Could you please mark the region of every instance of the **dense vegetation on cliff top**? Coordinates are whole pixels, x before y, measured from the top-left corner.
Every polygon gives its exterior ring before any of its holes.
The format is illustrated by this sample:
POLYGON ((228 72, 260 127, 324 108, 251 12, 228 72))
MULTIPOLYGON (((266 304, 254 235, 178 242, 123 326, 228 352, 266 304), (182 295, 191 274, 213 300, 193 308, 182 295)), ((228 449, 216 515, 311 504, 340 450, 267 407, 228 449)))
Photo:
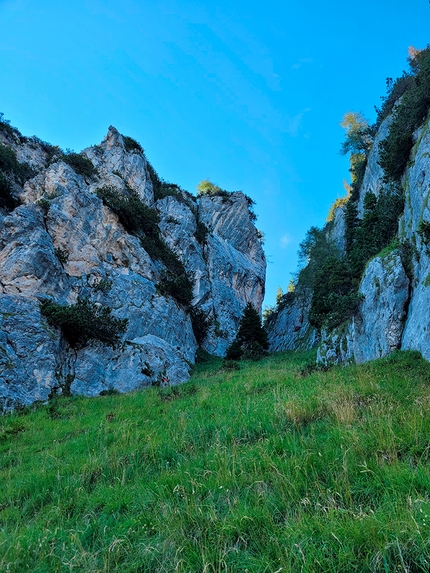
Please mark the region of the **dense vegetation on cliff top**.
MULTIPOLYGON (((311 293, 312 299, 309 316, 310 324, 317 328, 334 328, 355 314, 360 301, 358 290, 363 273, 369 260, 390 244, 397 248, 407 273, 412 269, 410 262, 414 247, 405 240, 395 240, 398 229, 398 220, 404 209, 404 193, 400 179, 407 165, 413 145, 413 134, 426 119, 430 106, 430 47, 420 51, 410 49, 409 70, 396 80, 387 79, 387 95, 382 98, 382 106, 377 110, 377 122, 371 127, 359 113, 346 113, 342 126, 347 130, 341 152, 350 156, 351 186, 347 185, 347 196, 336 201, 331 210, 328 223, 323 229, 311 228, 300 246, 299 257, 301 270, 297 273, 295 288, 298 293, 305 291, 311 293), (372 147, 374 138, 381 124, 391 113, 392 117, 389 134, 379 145, 380 157, 379 162, 384 172, 385 187, 377 197, 368 191, 364 198, 364 213, 360 217, 358 213, 358 204, 369 153, 372 147), (341 252, 329 237, 335 210, 343 206, 345 213, 345 252, 341 252)), ((290 292, 278 299, 278 306, 265 314, 268 325, 283 307, 294 299, 294 294, 290 292)))
POLYGON ((257 362, 241 363, 241 371, 223 372, 221 359, 199 365, 190 383, 175 387, 155 388, 127 395, 92 398, 65 398, 0 418, 0 482, 0 570, 11 573, 76 571, 136 573, 269 572, 333 573, 407 571, 416 573, 430 569, 430 469, 429 452, 430 414, 430 367, 417 353, 396 353, 388 358, 364 365, 307 373, 311 354, 284 353, 257 362))

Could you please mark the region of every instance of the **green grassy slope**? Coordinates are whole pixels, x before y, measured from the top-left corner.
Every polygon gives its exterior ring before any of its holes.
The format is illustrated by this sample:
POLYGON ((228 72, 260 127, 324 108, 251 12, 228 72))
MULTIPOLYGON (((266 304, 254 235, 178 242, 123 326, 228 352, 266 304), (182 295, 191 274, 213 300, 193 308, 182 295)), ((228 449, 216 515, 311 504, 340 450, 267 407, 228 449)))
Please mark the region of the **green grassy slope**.
POLYGON ((340 367, 306 376, 299 374, 310 354, 284 353, 256 363, 243 363, 240 372, 219 372, 220 361, 198 367, 191 382, 175 389, 153 389, 123 396, 108 396, 92 399, 66 398, 26 413, 10 415, 0 419, 0 571, 11 572, 177 572, 184 573, 259 572, 411 572, 430 570, 430 365, 414 353, 397 353, 386 359, 361 366, 340 367))

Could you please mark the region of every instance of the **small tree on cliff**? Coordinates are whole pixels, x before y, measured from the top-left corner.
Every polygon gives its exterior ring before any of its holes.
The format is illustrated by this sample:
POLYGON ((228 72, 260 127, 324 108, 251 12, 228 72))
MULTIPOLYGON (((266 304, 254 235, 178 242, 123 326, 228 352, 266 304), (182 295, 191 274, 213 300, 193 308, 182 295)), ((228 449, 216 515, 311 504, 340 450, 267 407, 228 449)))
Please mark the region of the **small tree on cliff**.
POLYGON ((261 322, 261 318, 251 303, 248 303, 244 310, 240 323, 239 329, 235 340, 228 348, 226 354, 226 359, 233 360, 237 360, 241 358, 250 359, 260 359, 265 355, 268 348, 268 340, 267 333, 261 322))

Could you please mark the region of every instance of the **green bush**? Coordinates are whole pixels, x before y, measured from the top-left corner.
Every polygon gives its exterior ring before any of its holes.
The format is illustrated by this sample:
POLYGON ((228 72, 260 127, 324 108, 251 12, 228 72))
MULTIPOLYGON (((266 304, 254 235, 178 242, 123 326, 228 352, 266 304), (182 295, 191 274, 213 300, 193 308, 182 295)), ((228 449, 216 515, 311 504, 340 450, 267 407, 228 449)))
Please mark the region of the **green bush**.
POLYGON ((257 220, 257 216, 255 212, 254 211, 255 202, 252 198, 245 194, 244 195, 248 205, 248 210, 251 221, 255 222, 257 220))
MULTIPOLYGON (((331 259, 339 257, 339 251, 333 242, 328 237, 324 229, 319 229, 313 225, 308 231, 304 240, 300 243, 298 252, 299 264, 302 267, 298 275, 298 288, 313 289, 315 278, 324 262, 331 259)), ((285 298, 285 303, 289 300, 285 298)), ((283 303, 281 298, 280 304, 283 303)))
POLYGON ((364 215, 362 221, 357 220, 353 223, 352 218, 346 220, 347 226, 347 251, 349 255, 352 273, 357 280, 361 278, 362 273, 368 260, 389 244, 398 232, 398 220, 404 209, 404 196, 402 190, 394 185, 383 192, 377 197, 371 193, 367 193, 364 200, 364 215), (353 231, 348 227, 349 223, 353 225, 353 231))
POLYGON ((361 113, 355 112, 346 112, 340 125, 346 129, 345 139, 341 147, 341 154, 345 155, 349 153, 351 180, 351 187, 347 190, 353 201, 358 199, 360 188, 362 184, 367 163, 367 157, 373 142, 373 132, 367 121, 361 113))
POLYGON ((356 309, 354 305, 350 305, 350 297, 352 296, 353 284, 351 272, 346 262, 338 257, 331 257, 324 262, 317 271, 314 282, 312 299, 309 317, 310 324, 320 329, 328 320, 334 326, 338 324, 353 314, 356 309))
POLYGON ((97 196, 102 199, 103 203, 116 213, 124 227, 132 234, 143 237, 142 233, 146 236, 153 238, 159 236, 158 224, 160 220, 157 211, 147 206, 141 199, 137 192, 129 187, 127 187, 127 193, 122 193, 112 186, 104 186, 96 189, 97 196))
POLYGON ((418 233, 422 241, 425 245, 428 245, 430 241, 430 222, 428 221, 422 220, 419 224, 418 229, 418 233))
POLYGON ((14 210, 19 204, 19 202, 13 195, 10 181, 6 178, 4 174, 0 170, 0 207, 8 211, 8 212, 14 210))
MULTIPOLYGON (((354 297, 357 286, 347 258, 341 258, 341 254, 333 242, 328 238, 326 229, 322 230, 312 227, 308 232, 304 241, 300 244, 299 259, 306 266, 299 272, 296 292, 309 290, 312 294, 309 321, 312 326, 320 328, 329 324, 335 326, 350 317, 355 312, 357 307, 354 297)), ((290 299, 294 298, 295 292, 282 296, 279 306, 282 308, 283 299, 288 295, 290 299)))
POLYGON ((342 258, 341 254, 327 235, 327 229, 320 230, 312 227, 300 246, 299 259, 307 265, 300 271, 298 289, 309 288, 312 292, 312 298, 309 317, 310 323, 317 328, 327 327, 332 328, 339 325, 357 312, 361 299, 358 290, 361 278, 367 262, 391 243, 397 233, 398 219, 404 208, 404 198, 401 189, 396 185, 392 185, 377 197, 371 193, 367 193, 364 200, 364 215, 362 221, 358 217, 357 202, 351 199, 346 203, 345 216, 346 229, 345 227, 346 256, 342 258))
POLYGON ((184 202, 181 190, 179 186, 175 184, 169 183, 160 178, 155 170, 151 164, 147 161, 147 167, 153 187, 154 197, 156 201, 164 198, 168 196, 172 196, 178 199, 179 201, 184 202))
POLYGON ((165 402, 169 402, 176 399, 187 398, 193 396, 197 393, 197 386, 193 383, 188 382, 184 384, 171 386, 163 387, 158 388, 157 393, 161 401, 165 402))
POLYGON ((353 247, 355 234, 357 229, 360 225, 360 220, 358 216, 358 202, 352 199, 352 198, 347 202, 345 212, 345 250, 348 257, 350 256, 351 251, 353 247))
POLYGON ((46 160, 49 165, 56 159, 58 160, 64 156, 64 153, 59 146, 55 146, 35 136, 31 137, 31 141, 40 146, 45 154, 47 155, 46 160))
POLYGON ((382 104, 381 108, 374 107, 377 114, 377 119, 373 130, 375 133, 380 126, 384 119, 386 119, 391 113, 395 104, 412 85, 414 81, 413 76, 409 73, 403 72, 402 76, 393 81, 393 78, 386 78, 386 87, 387 95, 381 97, 382 104))
POLYGON ((413 144, 413 134, 422 124, 428 113, 430 105, 430 47, 418 52, 414 59, 411 77, 408 81, 400 102, 393 112, 393 118, 387 138, 380 142, 380 158, 379 162, 384 171, 385 180, 397 182, 401 179, 407 164, 413 144))
POLYGON ((196 230, 195 235, 196 239, 199 243, 203 245, 206 244, 209 231, 208 227, 198 218, 196 220, 196 230))
POLYGON ((69 253, 67 250, 59 248, 55 248, 55 254, 58 260, 62 265, 66 263, 67 263, 69 257, 69 253))
POLYGON ((15 173, 19 171, 20 165, 18 161, 16 156, 16 152, 11 148, 0 143, 0 169, 6 172, 10 172, 15 173))
POLYGON ((134 139, 128 136, 123 136, 124 146, 125 150, 132 153, 135 152, 144 154, 144 151, 141 145, 134 139))
POLYGON ((208 179, 207 179, 200 182, 197 187, 198 196, 220 196, 226 198, 230 197, 231 193, 225 190, 214 184, 208 179))
POLYGON ((23 137, 19 130, 11 125, 10 121, 4 118, 4 114, 0 112, 0 131, 1 131, 7 135, 14 135, 20 138, 20 141, 22 137, 23 139, 23 137))
POLYGON ((64 162, 71 166, 76 173, 85 177, 92 177, 97 174, 97 171, 90 159, 83 155, 68 150, 61 158, 64 162))
POLYGON ((41 311, 47 318, 49 323, 54 326, 60 327, 66 340, 74 347, 86 345, 91 340, 98 340, 107 345, 114 347, 119 343, 121 336, 126 330, 128 319, 120 319, 112 317, 112 312, 109 307, 99 306, 85 298, 79 298, 77 303, 69 306, 56 303, 52 301, 44 301, 41 305, 41 311))
POLYGON ((413 261, 416 254, 416 249, 409 240, 402 240, 399 245, 401 261, 404 269, 407 276, 412 283, 414 276, 414 266, 413 261))
POLYGON ((354 157, 350 157, 350 162, 351 166, 349 170, 351 174, 352 183, 351 184, 351 200, 359 200, 359 194, 364 178, 365 172, 367 165, 367 155, 359 154, 354 157))
POLYGON ((51 205, 49 200, 44 197, 43 197, 36 201, 36 205, 40 207, 45 215, 47 214, 49 210, 51 205))
POLYGON ((126 229, 131 233, 139 237, 142 245, 151 258, 155 258, 164 264, 166 271, 159 285, 160 294, 173 296, 177 301, 186 306, 191 305, 192 295, 192 283, 183 264, 174 252, 170 249, 161 236, 158 225, 160 220, 157 211, 147 206, 140 198, 136 191, 128 187, 126 195, 111 186, 104 186, 96 190, 96 194, 102 199, 105 204, 115 212, 126 229))
POLYGON ((223 361, 221 370, 226 371, 239 371, 240 369, 240 365, 236 360, 225 358, 223 361))
POLYGON ((99 280, 95 285, 94 283, 94 290, 96 291, 100 291, 104 293, 106 293, 110 290, 111 290, 113 283, 113 281, 107 278, 104 278, 99 280))
POLYGON ((16 152, 10 147, 0 144, 0 171, 14 176, 20 184, 23 184, 26 180, 34 175, 34 172, 28 163, 20 163, 17 159, 16 152))
POLYGON ((229 346, 226 351, 225 359, 229 361, 236 361, 241 359, 243 354, 242 345, 238 340, 234 340, 229 346))
POLYGON ((170 271, 165 272, 157 286, 159 292, 164 296, 170 296, 172 297, 188 309, 190 308, 193 296, 192 287, 192 283, 184 269, 183 274, 176 274, 170 271))

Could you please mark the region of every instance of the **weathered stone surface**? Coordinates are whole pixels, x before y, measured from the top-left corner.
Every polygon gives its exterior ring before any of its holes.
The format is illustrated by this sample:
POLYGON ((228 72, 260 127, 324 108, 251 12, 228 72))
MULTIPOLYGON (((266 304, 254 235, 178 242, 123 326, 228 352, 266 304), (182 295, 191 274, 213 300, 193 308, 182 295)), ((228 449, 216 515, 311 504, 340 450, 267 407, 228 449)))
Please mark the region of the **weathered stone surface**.
POLYGON ((409 300, 409 281, 397 250, 384 258, 376 257, 369 264, 361 283, 359 292, 363 297, 357 315, 348 323, 330 332, 323 332, 321 345, 318 352, 318 360, 325 363, 330 362, 334 363, 343 362, 353 358, 355 362, 360 363, 386 356, 394 350, 400 348, 409 300))
MULTIPOLYGON (((324 330, 321 334, 321 341, 318 351, 318 360, 325 363, 347 362, 353 360, 360 363, 387 355, 395 349, 417 349, 430 361, 430 320, 427 315, 430 304, 430 250, 426 240, 419 231, 421 222, 430 220, 430 141, 429 120, 414 135, 414 146, 409 163, 402 180, 405 196, 405 211, 399 222, 399 240, 403 245, 403 256, 408 269, 406 273, 398 248, 384 257, 375 257, 368 265, 361 282, 360 291, 364 298, 355 317, 339 327, 330 331, 324 330), (411 260, 407 262, 408 252, 411 260)), ((379 143, 387 136, 392 119, 390 116, 382 123, 369 156, 363 183, 360 190, 359 215, 363 214, 364 195, 369 191, 377 195, 384 189, 383 172, 379 164, 379 143)), ((280 313, 273 329, 269 334, 272 349, 299 348, 295 335, 297 309, 292 307, 280 313)), ((342 232, 344 225, 342 210, 338 209, 329 235, 343 251, 342 232)))
POLYGON ((183 262, 194 283, 194 305, 204 310, 211 321, 210 332, 202 345, 210 353, 222 356, 229 345, 235 338, 243 310, 248 302, 252 302, 257 310, 261 309, 264 292, 266 261, 259 237, 250 217, 247 199, 242 193, 238 192, 226 197, 200 197, 194 210, 188 205, 174 197, 167 197, 157 202, 157 207, 162 217, 160 228, 167 243, 183 262), (199 243, 195 237, 197 225, 197 219, 205 225, 209 231, 204 244, 199 243))
POLYGON ((415 143, 412 153, 412 159, 406 172, 403 181, 405 192, 405 212, 400 221, 400 237, 409 241, 413 248, 413 278, 410 304, 402 342, 402 348, 418 350, 422 353, 424 357, 430 360, 430 323, 429 319, 430 297, 430 256, 428 244, 419 232, 421 221, 430 222, 430 208, 429 204, 430 192, 430 139, 429 118, 415 134, 415 143))
POLYGON ((126 341, 120 351, 116 351, 99 343, 90 344, 79 352, 71 374, 73 378, 70 389, 72 393, 90 396, 97 396, 103 390, 108 391, 113 389, 125 392, 151 385, 156 381, 159 385, 178 384, 189 379, 189 368, 186 362, 179 360, 171 345, 161 338, 153 335, 145 335, 126 341))
POLYGON ((321 333, 321 342, 317 351, 317 363, 321 363, 326 365, 342 363, 348 363, 353 361, 354 350, 355 325, 353 320, 330 331, 324 330, 321 333))
POLYGON ((34 296, 41 292, 62 294, 68 290, 68 279, 55 254, 53 243, 43 224, 43 218, 39 210, 33 205, 17 207, 9 216, 0 217, 0 282, 1 292, 5 294, 22 294, 28 296, 34 296))
POLYGON ((304 293, 293 296, 291 302, 287 302, 273 319, 269 321, 268 328, 269 347, 270 351, 275 352, 289 350, 306 350, 315 347, 319 340, 316 330, 309 324, 308 317, 311 301, 310 297, 304 293))
POLYGON ((128 153, 124 147, 124 141, 122 136, 114 127, 110 126, 107 136, 100 145, 87 148, 84 152, 98 170, 101 178, 101 184, 111 184, 115 187, 128 185, 139 194, 142 199, 148 204, 152 204, 154 200, 152 184, 147 169, 147 163, 144 155, 136 151, 128 153))
POLYGON ((409 239, 416 240, 419 249, 423 248, 422 242, 417 232, 421 221, 430 221, 430 207, 429 203, 430 193, 430 138, 429 119, 415 135, 416 142, 412 152, 412 160, 403 180, 403 185, 405 192, 405 209, 404 214, 400 222, 400 235, 409 239))
POLYGON ((252 302, 256 309, 260 312, 265 290, 265 278, 266 262, 260 239, 250 217, 247 199, 241 192, 231 194, 230 198, 216 197, 202 197, 199 201, 199 217, 210 231, 205 249, 208 276, 211 286, 211 300, 206 301, 206 309, 211 305, 214 323, 212 332, 205 345, 208 351, 214 354, 223 355, 228 346, 235 338, 243 310, 248 302, 252 302))
POLYGON ((56 378, 59 362, 62 352, 62 344, 60 338, 47 324, 40 316, 39 302, 23 295, 4 295, 0 296, 0 410, 6 411, 18 406, 26 406, 37 400, 46 400, 54 387, 58 384, 56 378))
POLYGON ((404 326, 409 298, 409 282, 398 251, 394 252, 383 258, 377 257, 370 262, 360 285, 360 293, 365 297, 360 306, 359 313, 354 322, 355 329, 354 346, 354 359, 359 363, 385 356, 401 346, 401 339, 404 326))
POLYGON ((364 208, 364 198, 366 193, 370 192, 377 196, 378 196, 385 185, 383 181, 384 172, 383 171, 379 164, 379 143, 387 137, 392 120, 392 116, 390 114, 382 123, 375 138, 372 148, 369 153, 367 164, 363 181, 360 190, 358 209, 359 217, 363 218, 364 208))
POLYGON ((430 261, 428 253, 422 252, 420 257, 420 261, 415 265, 413 286, 406 324, 403 334, 402 343, 402 349, 409 350, 419 350, 427 360, 430 360, 430 316, 429 312, 430 304, 430 294, 429 290, 430 280, 430 261))
POLYGON ((341 253, 344 253, 346 245, 345 238, 345 231, 346 227, 345 222, 345 206, 341 206, 335 209, 333 220, 330 225, 329 230, 328 236, 334 243, 341 253))
MULTIPOLYGON (((104 142, 84 151, 99 172, 91 180, 79 175, 67 164, 60 160, 50 164, 43 146, 36 138, 20 143, 19 137, 3 138, 3 142, 14 148, 19 158, 33 165, 36 174, 18 190, 22 205, 9 214, 0 214, 0 407, 8 409, 67 392, 94 396, 105 390, 127 391, 156 383, 176 384, 187 380, 197 347, 189 313, 172 298, 158 294, 157 283, 162 280, 163 264, 149 256, 137 238, 126 231, 115 214, 94 193, 101 185, 111 185, 121 192, 130 187, 150 206, 154 206, 153 190, 144 154, 125 151, 123 137, 112 127, 104 142), (127 328, 118 347, 112 348, 95 341, 82 348, 71 348, 58 329, 50 327, 40 311, 40 302, 47 298, 63 304, 74 304, 80 296, 94 303, 110 307, 114 317, 128 319, 127 328)), ((160 215, 160 231, 166 242, 183 262, 194 283, 194 304, 205 310, 214 321, 204 346, 211 351, 220 355, 235 337, 242 311, 249 300, 259 311, 264 293, 265 259, 257 233, 250 217, 247 201, 242 193, 236 193, 226 201, 219 198, 207 198, 196 201, 184 194, 183 198, 167 196, 155 205, 160 215), (210 232, 204 245, 195 238, 198 218, 205 221, 210 232)))

